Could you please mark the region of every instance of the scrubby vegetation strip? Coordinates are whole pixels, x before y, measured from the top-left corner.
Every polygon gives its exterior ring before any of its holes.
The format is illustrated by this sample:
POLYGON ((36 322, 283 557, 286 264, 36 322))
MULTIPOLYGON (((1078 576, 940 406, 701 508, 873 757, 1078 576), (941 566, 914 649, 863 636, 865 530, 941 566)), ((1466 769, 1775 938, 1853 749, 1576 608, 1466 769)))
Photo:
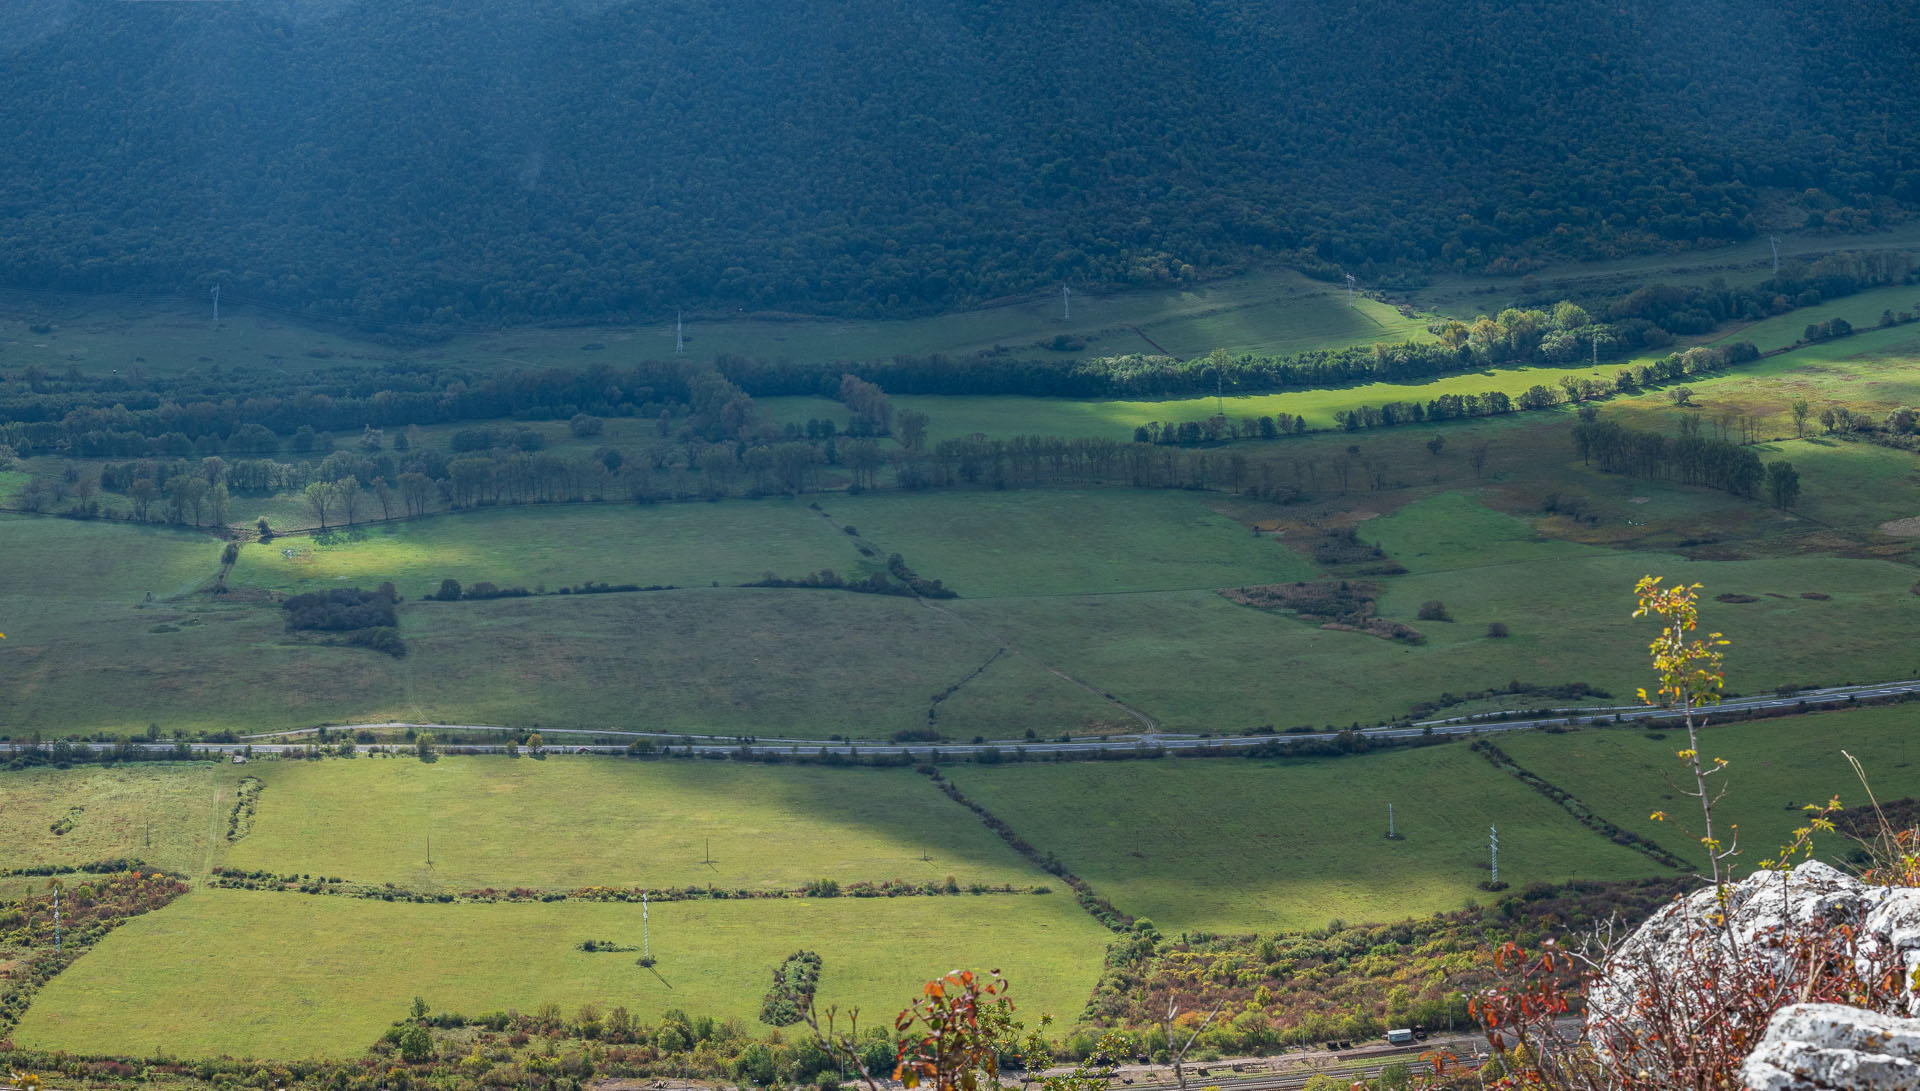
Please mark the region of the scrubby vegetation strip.
POLYGON ((1319 580, 1223 589, 1218 593, 1230 601, 1256 609, 1290 611, 1300 616, 1321 620, 1321 629, 1351 631, 1416 645, 1425 643, 1425 636, 1408 625, 1376 616, 1378 584, 1366 581, 1319 580))
POLYGON ((952 800, 971 811, 991 830, 1018 853, 1036 866, 1059 878, 1073 889, 1080 904, 1103 925, 1120 933, 1133 925, 1134 918, 1118 909, 1088 883, 1073 873, 1052 853, 1043 853, 1020 836, 1007 822, 964 794, 932 765, 921 765, 919 771, 934 781, 937 787, 952 800))
POLYGON ((235 803, 229 812, 226 839, 230 844, 246 837, 252 830, 259 798, 264 786, 258 778, 248 777, 242 780, 237 788, 235 803))
POLYGON ((1293 1045, 1376 1038, 1389 1026, 1425 1025, 1429 1030, 1468 1022, 1462 993, 1494 981, 1485 953, 1510 940, 1530 945, 1546 937, 1568 937, 1607 923, 1636 924, 1688 886, 1688 879, 1672 877, 1620 883, 1533 884, 1484 908, 1471 903, 1463 910, 1393 923, 1350 925, 1337 919, 1312 931, 1264 935, 1187 934, 1163 938, 1145 918, 1113 945, 1088 1010, 1087 1020, 1101 1026, 1150 1027, 1164 1014, 1167 997, 1177 996, 1185 1009, 1203 1011, 1224 1003, 1223 1017, 1200 1037, 1203 1047, 1222 1055, 1260 1055, 1293 1045))
POLYGON ((425 892, 390 883, 378 884, 357 883, 342 878, 305 874, 286 874, 221 866, 213 869, 209 886, 222 888, 339 896, 392 902, 454 904, 513 902, 617 902, 624 903, 733 900, 777 900, 811 898, 884 898, 971 895, 1044 895, 1052 892, 1047 885, 1017 887, 1011 884, 960 883, 951 875, 941 881, 915 882, 896 879, 879 881, 818 879, 796 889, 733 889, 709 885, 659 888, 593 886, 564 889, 517 887, 425 892))
POLYGON ((1588 806, 1568 792, 1520 766, 1489 739, 1475 739, 1468 748, 1479 754, 1496 767, 1524 783, 1558 805, 1584 826, 1607 837, 1616 844, 1632 849, 1665 866, 1677 869, 1687 869, 1693 866, 1677 855, 1647 838, 1619 826, 1593 812, 1588 806))

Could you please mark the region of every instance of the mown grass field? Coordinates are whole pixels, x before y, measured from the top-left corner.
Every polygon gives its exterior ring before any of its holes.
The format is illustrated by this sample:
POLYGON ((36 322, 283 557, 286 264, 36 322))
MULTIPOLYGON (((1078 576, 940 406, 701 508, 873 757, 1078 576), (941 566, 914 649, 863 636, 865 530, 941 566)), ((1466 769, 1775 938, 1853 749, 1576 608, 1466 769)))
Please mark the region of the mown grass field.
MULTIPOLYGON (((400 706, 429 720, 827 739, 831 736, 886 739, 897 731, 923 728, 933 696, 960 681, 999 647, 991 636, 907 598, 815 590, 709 590, 650 594, 563 597, 411 606, 401 624, 410 644, 400 706)), ((1027 714, 1037 721, 1073 726, 1084 713, 1082 696, 1065 682, 1047 689, 1027 714)), ((1004 679, 989 672, 976 681, 991 689, 1004 679)))
POLYGON ((0 773, 0 871, 45 865, 73 865, 118 858, 138 859, 176 873, 197 874, 206 868, 223 842, 234 786, 242 775, 226 767, 196 762, 142 764, 109 768, 81 767, 65 771, 42 767, 0 773), (52 830, 70 817, 72 825, 62 834, 52 830))
POLYGON ((1315 928, 1336 917, 1357 924, 1425 915, 1486 896, 1477 885, 1488 879, 1488 827, 1500 825, 1502 880, 1518 887, 1528 882, 1631 877, 1659 873, 1658 865, 1581 827, 1563 811, 1459 745, 1334 759, 1199 761, 1172 759, 1046 767, 955 768, 949 775, 962 790, 1043 847, 1128 913, 1151 918, 1162 931, 1261 932, 1315 928), (1388 804, 1404 840, 1386 839, 1388 804))
POLYGON ((1215 587, 1312 577, 1312 564, 1273 540, 1254 536, 1246 524, 1222 512, 1218 498, 1205 494, 1115 489, 1072 491, 1050 489, 979 494, 933 493, 832 498, 821 503, 834 522, 852 526, 884 552, 900 552, 922 576, 940 579, 967 599, 1110 593, 1215 587))
POLYGON ((1705 603, 1705 616, 1741 650, 1730 662, 1729 686, 1757 693, 1788 683, 1834 683, 1916 675, 1920 660, 1904 635, 1920 624, 1920 599, 1908 593, 1914 570, 1902 564, 1817 555, 1700 562, 1669 553, 1617 550, 1546 538, 1518 518, 1497 513, 1456 494, 1443 494, 1360 524, 1360 534, 1411 569, 1407 575, 1380 579, 1379 613, 1417 628, 1427 641, 1418 647, 1355 632, 1325 630, 1315 621, 1239 606, 1208 590, 950 603, 947 609, 1152 716, 1168 729, 1205 732, 1373 721, 1404 715, 1412 703, 1520 682, 1546 686, 1578 681, 1603 688, 1625 703, 1646 679, 1644 649, 1652 630, 1630 619, 1633 583, 1647 573, 1706 585, 1709 594, 1746 594, 1758 601, 1739 604, 1705 603), (1424 602, 1441 601, 1454 621, 1424 621, 1416 616, 1424 602), (1499 640, 1486 636, 1490 622, 1505 622, 1511 635, 1499 640), (1818 644, 1802 638, 1810 628, 1825 634, 1818 644))
POLYGON ((390 579, 404 596, 415 597, 436 591, 442 579, 453 578, 466 585, 485 580, 500 586, 557 589, 590 581, 690 587, 733 585, 760 578, 768 570, 795 576, 825 568, 850 569, 860 558, 847 538, 797 500, 763 500, 710 504, 638 505, 623 503, 481 510, 415 521, 359 527, 333 533, 324 543, 298 536, 243 548, 230 583, 298 592, 343 585, 371 587, 390 579))
MULTIPOLYGON (((1739 824, 1742 851, 1736 865, 1742 872, 1775 855, 1807 821, 1803 806, 1838 796, 1849 811, 1870 807, 1867 795, 1844 754, 1860 759, 1875 795, 1883 801, 1920 794, 1920 705, 1903 704, 1715 726, 1710 716, 1701 737, 1702 755, 1728 759, 1730 769, 1712 779, 1727 792, 1717 806, 1716 827, 1739 824)), ((1495 740, 1517 763, 1570 792, 1604 816, 1706 866, 1696 842, 1703 826, 1698 802, 1682 793, 1691 789, 1691 776, 1675 753, 1686 746, 1684 729, 1663 728, 1659 731, 1588 729, 1566 735, 1520 734, 1495 740), (1658 809, 1671 817, 1667 823, 1653 822, 1649 816, 1658 809)), ((1831 859, 1845 856, 1854 846, 1845 837, 1830 833, 1815 840, 1817 854, 1831 859)))
POLYGON ((845 770, 686 760, 642 762, 590 757, 444 757, 431 764, 408 758, 323 762, 267 762, 248 767, 264 782, 253 831, 220 856, 228 866, 284 873, 307 873, 435 891, 519 887, 569 888, 593 885, 795 890, 814 880, 942 882, 950 874, 961 884, 1033 886, 1053 882, 909 769, 845 770))
POLYGON ((42 991, 12 1037, 22 1048, 174 1056, 345 1057, 361 1054, 420 995, 435 1009, 475 1014, 558 1003, 569 1015, 582 1004, 621 1005, 652 1021, 667 1009, 744 1021, 750 1034, 766 1033, 756 1016, 772 970, 792 951, 805 947, 823 956, 820 1004, 858 1005, 876 1026, 917 997, 920 984, 952 967, 998 967, 1015 982, 1024 1015, 1054 1012, 1068 1023, 1084 1008, 1109 936, 1065 894, 667 903, 651 906, 650 932, 657 973, 635 965, 636 953, 587 953, 576 949, 587 938, 641 946, 641 908, 638 904, 422 905, 243 891, 197 891, 170 907, 124 925, 42 991))

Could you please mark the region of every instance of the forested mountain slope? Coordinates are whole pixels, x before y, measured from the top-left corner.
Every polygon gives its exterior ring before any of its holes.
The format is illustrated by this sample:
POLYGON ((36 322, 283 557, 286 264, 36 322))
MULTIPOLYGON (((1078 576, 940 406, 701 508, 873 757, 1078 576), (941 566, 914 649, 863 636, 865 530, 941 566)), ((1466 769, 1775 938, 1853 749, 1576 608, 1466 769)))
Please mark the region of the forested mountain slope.
POLYGON ((20 286, 83 288, 210 285, 369 324, 747 308, 864 313, 920 312, 1070 282, 1089 286, 1152 283, 1224 272, 1269 252, 1387 280, 1437 268, 1524 270, 1541 259, 1711 244, 1775 228, 1862 228, 1920 205, 1919 9, 1896 0, 1621 0, 1066 0, 1048 5, 1001 0, 632 0, 275 0, 269 3, 126 3, 115 0, 22 0, 0 25, 0 132, 8 133, 0 190, 0 280, 20 286))

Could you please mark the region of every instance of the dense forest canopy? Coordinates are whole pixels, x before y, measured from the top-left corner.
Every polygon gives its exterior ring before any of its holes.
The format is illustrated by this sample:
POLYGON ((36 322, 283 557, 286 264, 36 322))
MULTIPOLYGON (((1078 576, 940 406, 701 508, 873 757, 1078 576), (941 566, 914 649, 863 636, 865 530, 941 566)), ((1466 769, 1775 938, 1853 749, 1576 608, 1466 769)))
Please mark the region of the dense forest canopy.
POLYGON ((1524 272, 1544 260, 1709 245, 1779 229, 1856 230, 1905 216, 1920 200, 1920 90, 1909 77, 1920 55, 1920 9, 1890 0, 1622 0, 1067 0, 1063 3, 685 0, 274 0, 262 3, 124 3, 117 0, 30 0, 0 15, 0 124, 9 135, 0 189, 0 279, 15 286, 97 289, 210 286, 372 326, 747 308, 885 315, 927 311, 1070 283, 1097 287, 1178 282, 1273 258, 1393 283, 1440 268, 1524 272))

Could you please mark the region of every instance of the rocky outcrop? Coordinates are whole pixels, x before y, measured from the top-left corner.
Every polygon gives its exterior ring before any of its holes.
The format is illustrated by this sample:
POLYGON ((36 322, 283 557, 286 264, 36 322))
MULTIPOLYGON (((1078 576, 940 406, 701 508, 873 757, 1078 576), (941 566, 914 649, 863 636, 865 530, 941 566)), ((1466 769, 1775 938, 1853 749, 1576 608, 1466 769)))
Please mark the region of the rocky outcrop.
POLYGON ((1908 1019, 1836 1004, 1800 1004, 1781 1009, 1769 1023, 1763 1040, 1746 1061, 1743 1076, 1752 1091, 1872 1091, 1920 1087, 1920 1019, 1908 1019))
POLYGON ((1763 1041, 1746 1059, 1746 1080, 1756 1089, 1920 1087, 1920 1020, 1900 1018, 1920 1014, 1920 997, 1912 987, 1920 964, 1920 890, 1869 886, 1816 861, 1786 871, 1758 873, 1726 888, 1698 890, 1661 910, 1615 950, 1588 991, 1588 1038, 1602 1054, 1631 1053, 1658 1069, 1660 1051, 1642 1053, 1642 1042, 1682 1043, 1664 1055, 1676 1065, 1699 1060, 1714 1048, 1690 1040, 1701 1025, 1718 1025, 1727 1063, 1735 1063, 1766 1022, 1763 1041), (1777 1009, 1777 999, 1804 996, 1849 977, 1872 996, 1881 1011, 1827 1004, 1800 1004, 1777 1009))
MULTIPOLYGON (((1786 871, 1757 873, 1726 889, 1726 927, 1720 927, 1719 891, 1702 888, 1655 914, 1609 957, 1606 971, 1588 993, 1589 1012, 1603 1020, 1632 1021, 1636 1006, 1651 985, 1685 981, 1696 966, 1740 966, 1745 973, 1789 973, 1796 936, 1833 935, 1842 927, 1853 931, 1855 968, 1864 976, 1877 976, 1898 965, 1907 983, 1920 966, 1920 890, 1868 886, 1820 862, 1806 862, 1786 871)), ((1902 989, 1901 1003, 1906 1014, 1920 1014, 1912 989, 1902 989)))

